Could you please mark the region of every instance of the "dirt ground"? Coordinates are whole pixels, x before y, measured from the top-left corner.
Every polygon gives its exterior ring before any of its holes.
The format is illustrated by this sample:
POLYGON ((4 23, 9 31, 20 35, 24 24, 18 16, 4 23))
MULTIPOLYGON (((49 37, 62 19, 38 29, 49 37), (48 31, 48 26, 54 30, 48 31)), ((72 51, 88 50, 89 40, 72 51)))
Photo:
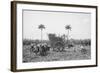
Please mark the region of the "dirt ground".
POLYGON ((83 47, 86 49, 86 53, 83 53, 80 48, 79 46, 76 46, 69 49, 68 48, 64 50, 66 51, 59 52, 55 52, 57 51, 50 50, 46 56, 43 56, 37 55, 34 53, 30 52, 29 48, 31 47, 29 46, 24 45, 23 48, 23 61, 24 63, 31 62, 37 62, 50 61, 61 61, 74 60, 82 60, 91 59, 91 48, 92 47, 88 46, 83 47))

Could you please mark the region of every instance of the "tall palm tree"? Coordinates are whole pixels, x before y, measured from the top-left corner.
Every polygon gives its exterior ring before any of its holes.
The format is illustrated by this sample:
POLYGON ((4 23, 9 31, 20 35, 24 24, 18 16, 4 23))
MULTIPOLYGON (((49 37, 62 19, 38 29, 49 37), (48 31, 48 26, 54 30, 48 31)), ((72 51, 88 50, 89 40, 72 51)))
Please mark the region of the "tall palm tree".
POLYGON ((45 30, 45 26, 42 24, 41 23, 38 27, 41 31, 41 44, 43 39, 42 32, 44 28, 45 30))
POLYGON ((68 29, 67 36, 67 43, 68 45, 69 35, 69 31, 71 31, 71 26, 70 25, 66 25, 65 28, 67 31, 68 29))

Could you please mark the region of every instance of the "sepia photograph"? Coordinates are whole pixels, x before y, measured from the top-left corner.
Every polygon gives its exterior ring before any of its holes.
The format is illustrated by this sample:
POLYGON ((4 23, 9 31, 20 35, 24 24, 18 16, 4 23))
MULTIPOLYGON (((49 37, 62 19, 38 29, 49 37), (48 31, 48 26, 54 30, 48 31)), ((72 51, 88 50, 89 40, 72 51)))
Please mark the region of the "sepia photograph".
POLYGON ((76 60, 80 60, 91 59, 91 13, 83 12, 70 12, 64 11, 66 12, 60 11, 55 11, 31 10, 23 10, 23 45, 23 62, 25 63, 30 62, 34 62, 51 61, 59 61, 76 60))

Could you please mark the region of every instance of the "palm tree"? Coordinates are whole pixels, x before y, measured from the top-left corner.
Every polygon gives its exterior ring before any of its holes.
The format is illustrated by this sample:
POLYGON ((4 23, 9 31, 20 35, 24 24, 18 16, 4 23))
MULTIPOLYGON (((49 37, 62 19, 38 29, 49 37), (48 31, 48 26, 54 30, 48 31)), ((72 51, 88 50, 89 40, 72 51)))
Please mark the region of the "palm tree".
POLYGON ((69 35, 69 31, 71 31, 71 26, 70 25, 66 25, 65 28, 67 31, 68 29, 67 36, 67 43, 68 45, 69 35))
POLYGON ((45 26, 42 24, 41 23, 38 27, 41 31, 41 44, 43 39, 42 32, 44 28, 45 30, 45 26))

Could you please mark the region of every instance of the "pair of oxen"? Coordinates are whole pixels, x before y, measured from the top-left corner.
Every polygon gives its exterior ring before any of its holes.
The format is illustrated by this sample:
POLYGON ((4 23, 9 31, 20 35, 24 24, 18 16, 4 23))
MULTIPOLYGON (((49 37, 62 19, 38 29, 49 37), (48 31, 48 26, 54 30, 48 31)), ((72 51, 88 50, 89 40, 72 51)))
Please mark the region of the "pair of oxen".
POLYGON ((43 56, 47 55, 48 51, 50 50, 50 46, 46 44, 38 44, 36 45, 32 44, 30 48, 30 52, 33 53, 37 54, 35 55, 39 55, 43 56))

